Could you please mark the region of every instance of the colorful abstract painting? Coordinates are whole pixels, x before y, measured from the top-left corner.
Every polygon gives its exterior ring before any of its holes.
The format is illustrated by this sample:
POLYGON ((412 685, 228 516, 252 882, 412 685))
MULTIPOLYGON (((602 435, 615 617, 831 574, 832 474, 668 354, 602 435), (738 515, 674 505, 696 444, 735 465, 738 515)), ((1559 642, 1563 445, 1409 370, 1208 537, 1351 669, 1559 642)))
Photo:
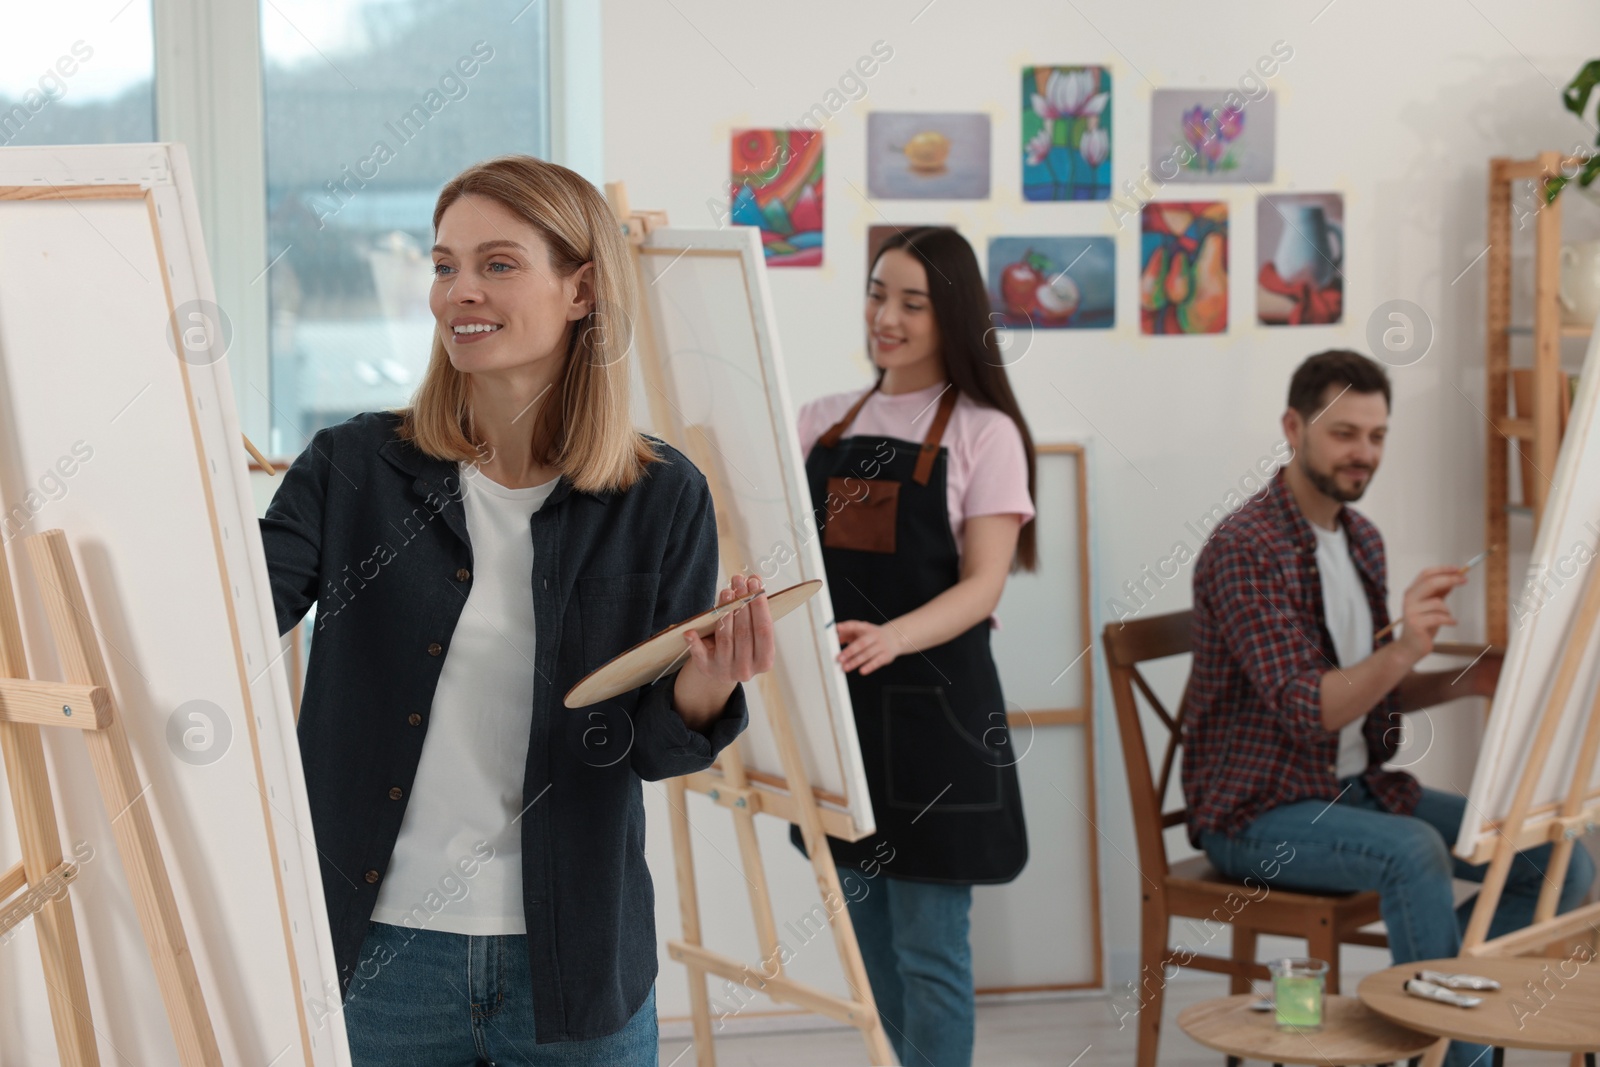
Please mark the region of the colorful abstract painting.
POLYGON ((1224 201, 1197 201, 1193 202, 1152 202, 1142 208, 1140 292, 1141 332, 1145 334, 1206 334, 1226 332, 1228 320, 1228 207, 1224 201))
POLYGON ((1276 97, 1269 93, 1253 102, 1229 90, 1195 89, 1161 89, 1152 94, 1151 167, 1165 181, 1200 183, 1270 182, 1274 174, 1276 97))
POLYGON ((1029 201, 1102 200, 1109 198, 1111 185, 1111 133, 1112 119, 1110 71, 1098 66, 1068 67, 1045 66, 1023 68, 1022 81, 1023 196, 1029 201))
POLYGON ((731 223, 759 227, 768 266, 820 266, 823 261, 823 224, 824 164, 822 132, 780 129, 748 129, 733 131, 731 146, 731 223))
POLYGON ((1032 237, 991 237, 988 248, 988 285, 993 322, 1005 326, 1056 329, 1105 329, 1115 326, 1114 278, 1115 254, 1113 239, 1106 237, 1068 237, 1051 235, 1032 237))
POLYGON ((990 195, 990 116, 981 113, 875 112, 868 114, 867 130, 868 148, 868 196, 879 199, 984 199, 990 195))
POLYGON ((1342 305, 1344 245, 1342 196, 1337 193, 1266 194, 1258 199, 1257 222, 1257 318, 1262 325, 1323 325, 1341 322, 1342 305))

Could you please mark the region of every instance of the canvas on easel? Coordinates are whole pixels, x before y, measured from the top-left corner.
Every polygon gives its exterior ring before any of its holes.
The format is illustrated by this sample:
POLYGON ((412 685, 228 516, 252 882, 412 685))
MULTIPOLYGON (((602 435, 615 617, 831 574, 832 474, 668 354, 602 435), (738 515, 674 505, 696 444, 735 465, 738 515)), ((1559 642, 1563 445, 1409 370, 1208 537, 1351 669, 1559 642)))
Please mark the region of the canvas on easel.
MULTIPOLYGON (((185 151, 177 144, 0 148, 0 532, 9 550, 30 677, 72 681, 72 658, 53 637, 48 597, 17 560, 39 532, 59 528, 82 586, 85 619, 94 629, 138 784, 130 809, 148 813, 223 1063, 334 1066, 350 1062, 290 696, 221 330, 185 151)), ((141 929, 140 907, 118 863, 124 814, 108 812, 82 744, 51 734, 43 745, 66 844, 90 844, 96 859, 81 863, 71 891, 93 1019, 108 1061, 157 1064, 188 1063, 175 1044, 141 929)), ((36 922, 28 920, 0 956, 0 1063, 56 1063, 48 994, 40 973, 36 922)), ((18 854, 11 804, 0 798, 0 858, 18 854)))
MULTIPOLYGON (((1586 942, 1590 951, 1600 950, 1600 903, 1586 904, 1557 916, 1559 896, 1578 838, 1600 823, 1600 535, 1600 331, 1592 337, 1525 584, 1511 606, 1515 621, 1455 851, 1460 858, 1489 865, 1461 943, 1463 957, 1521 956, 1586 942), (1491 939, 1487 936, 1516 852, 1547 842, 1553 845, 1531 925, 1491 939)), ((1443 1056, 1443 1043, 1431 1049, 1425 1064, 1437 1067, 1443 1056)))
POLYGON ((1593 602, 1600 565, 1600 335, 1597 331, 1589 347, 1571 417, 1552 478, 1553 483, 1522 588, 1513 595, 1511 634, 1455 852, 1472 863, 1491 861, 1501 852, 1527 848, 1547 840, 1570 840, 1600 819, 1600 769, 1594 750, 1600 723, 1600 627, 1596 627, 1593 602))
MULTIPOLYGON (((667 944, 669 956, 687 966, 697 1064, 715 1064, 707 981, 710 976, 859 1028, 872 1064, 893 1063, 825 834, 855 841, 872 833, 874 824, 848 689, 836 662, 839 648, 825 587, 776 632, 775 666, 746 687, 751 724, 708 771, 669 781, 667 791, 683 935, 667 944), (784 973, 788 957, 775 918, 754 820, 763 812, 800 828, 849 992, 837 995, 784 973), (742 961, 703 944, 687 795, 692 789, 731 811, 757 935, 760 961, 742 961)), ((671 230, 660 213, 630 213, 622 185, 611 184, 606 192, 633 250, 640 296, 639 320, 631 325, 651 430, 686 454, 707 478, 715 507, 723 583, 731 573, 760 574, 769 590, 825 577, 777 340, 759 235, 749 227, 714 230, 671 230)))

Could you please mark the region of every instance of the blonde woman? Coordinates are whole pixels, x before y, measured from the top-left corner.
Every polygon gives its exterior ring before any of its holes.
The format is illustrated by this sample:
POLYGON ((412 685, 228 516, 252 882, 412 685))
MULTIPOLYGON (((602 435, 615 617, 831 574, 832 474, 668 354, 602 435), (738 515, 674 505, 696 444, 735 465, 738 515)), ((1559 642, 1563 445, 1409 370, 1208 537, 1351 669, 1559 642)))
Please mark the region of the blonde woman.
POLYGON ((722 621, 711 639, 689 638, 683 668, 610 702, 568 711, 561 696, 586 673, 651 632, 762 586, 737 574, 718 595, 714 513, 705 478, 678 452, 630 425, 627 328, 637 294, 625 244, 603 198, 575 172, 529 157, 511 155, 472 166, 445 186, 436 205, 430 309, 438 322, 428 372, 408 409, 366 413, 317 433, 286 474, 261 524, 280 631, 288 631, 315 601, 318 611, 298 731, 354 1063, 389 1066, 656 1064, 654 892, 645 862, 642 783, 705 769, 748 722, 742 684, 772 665, 772 624, 764 595, 722 621))

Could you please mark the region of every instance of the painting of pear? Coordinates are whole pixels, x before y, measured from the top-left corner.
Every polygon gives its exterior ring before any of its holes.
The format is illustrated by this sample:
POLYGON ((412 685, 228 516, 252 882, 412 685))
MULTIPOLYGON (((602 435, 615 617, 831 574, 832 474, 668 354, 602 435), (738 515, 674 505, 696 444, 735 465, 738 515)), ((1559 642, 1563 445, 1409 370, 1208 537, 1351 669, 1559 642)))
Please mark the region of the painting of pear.
POLYGON ((1225 333, 1228 322, 1228 215, 1226 202, 1188 201, 1147 204, 1142 211, 1140 290, 1141 333, 1147 334, 1195 335, 1225 333))

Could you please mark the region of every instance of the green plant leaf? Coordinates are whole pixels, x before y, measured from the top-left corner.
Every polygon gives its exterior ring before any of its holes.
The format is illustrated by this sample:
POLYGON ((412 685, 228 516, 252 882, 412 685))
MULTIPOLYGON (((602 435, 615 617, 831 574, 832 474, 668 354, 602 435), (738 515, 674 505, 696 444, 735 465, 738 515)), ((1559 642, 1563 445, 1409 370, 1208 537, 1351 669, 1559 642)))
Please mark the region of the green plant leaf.
POLYGON ((1591 60, 1585 64, 1564 89, 1563 98, 1566 109, 1582 118, 1592 91, 1600 82, 1600 60, 1591 60))
POLYGON ((1600 154, 1589 158, 1578 177, 1581 186, 1587 188, 1600 173, 1600 154))

